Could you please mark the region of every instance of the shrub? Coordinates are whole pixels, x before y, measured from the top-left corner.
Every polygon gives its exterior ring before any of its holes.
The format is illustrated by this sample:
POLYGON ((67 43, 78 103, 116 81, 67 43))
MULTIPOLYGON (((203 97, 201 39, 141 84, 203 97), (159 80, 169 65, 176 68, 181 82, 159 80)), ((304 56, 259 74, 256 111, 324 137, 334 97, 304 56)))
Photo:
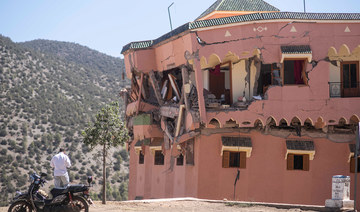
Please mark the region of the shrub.
POLYGON ((7 153, 7 149, 2 149, 0 152, 1 155, 6 155, 7 153))
POLYGON ((5 128, 1 129, 0 130, 0 137, 5 137, 7 134, 7 132, 5 128))

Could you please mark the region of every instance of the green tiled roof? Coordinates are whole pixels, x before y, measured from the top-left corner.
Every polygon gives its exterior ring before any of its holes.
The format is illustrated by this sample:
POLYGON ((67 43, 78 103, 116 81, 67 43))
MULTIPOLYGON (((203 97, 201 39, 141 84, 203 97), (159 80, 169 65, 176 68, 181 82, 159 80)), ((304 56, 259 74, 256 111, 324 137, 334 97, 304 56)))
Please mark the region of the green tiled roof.
POLYGON ((287 149, 292 150, 300 150, 311 151, 315 149, 314 146, 314 142, 312 141, 295 140, 294 140, 287 140, 286 143, 287 149))
POLYGON ((124 46, 121 52, 122 53, 130 49, 141 49, 148 48, 154 45, 166 40, 170 38, 186 31, 200 28, 204 28, 208 27, 225 25, 229 24, 254 21, 267 20, 325 20, 360 20, 360 13, 311 13, 289 12, 271 12, 269 13, 256 13, 236 16, 205 20, 201 20, 187 23, 173 30, 154 40, 142 41, 136 42, 132 42, 124 46))
POLYGON ((201 14, 196 20, 197 20, 213 12, 214 11, 279 11, 279 9, 273 6, 262 0, 218 0, 201 14))
POLYGON ((227 24, 238 23, 242 22, 258 20, 262 20, 263 18, 262 14, 260 13, 254 13, 252 14, 243 15, 237 16, 227 17, 214 19, 202 20, 191 22, 189 28, 192 29, 207 27, 222 25, 227 24))
POLYGON ((153 43, 153 41, 151 40, 147 40, 149 41, 144 41, 132 42, 124 46, 123 49, 139 49, 146 48, 150 47, 153 43))
POLYGON ((247 137, 222 137, 222 145, 225 146, 231 146, 252 147, 252 145, 251 138, 247 137))
POLYGON ((291 45, 287 46, 281 46, 281 52, 287 54, 297 54, 312 53, 311 49, 309 45, 291 45))

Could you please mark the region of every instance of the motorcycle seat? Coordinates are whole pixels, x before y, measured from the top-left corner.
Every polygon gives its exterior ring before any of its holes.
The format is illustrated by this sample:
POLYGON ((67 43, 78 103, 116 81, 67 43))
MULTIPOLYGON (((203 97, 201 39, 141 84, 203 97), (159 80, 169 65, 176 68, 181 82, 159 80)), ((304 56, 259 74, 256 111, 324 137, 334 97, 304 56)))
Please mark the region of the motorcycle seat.
POLYGON ((77 185, 69 185, 68 187, 64 188, 54 188, 50 191, 53 197, 55 197, 59 195, 68 193, 69 192, 73 193, 85 191, 88 188, 83 184, 79 184, 77 185))
POLYGON ((81 192, 86 190, 88 188, 83 184, 80 184, 76 185, 71 185, 66 188, 70 191, 68 192, 73 192, 73 193, 77 192, 81 192))
POLYGON ((59 195, 64 194, 68 192, 69 192, 69 187, 65 187, 67 188, 54 188, 49 192, 51 193, 53 197, 55 197, 59 195))

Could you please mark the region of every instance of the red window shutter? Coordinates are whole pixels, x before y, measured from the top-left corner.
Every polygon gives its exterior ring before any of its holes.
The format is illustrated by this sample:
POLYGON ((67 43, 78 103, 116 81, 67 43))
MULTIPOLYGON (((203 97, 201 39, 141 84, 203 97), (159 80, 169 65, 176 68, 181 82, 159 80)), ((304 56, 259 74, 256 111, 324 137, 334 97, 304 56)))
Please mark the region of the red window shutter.
POLYGON ((294 155, 292 154, 288 154, 287 159, 287 170, 293 170, 294 168, 294 155))
POLYGON ((350 171, 351 173, 355 173, 355 158, 353 157, 351 157, 350 164, 350 171))
POLYGON ((246 152, 240 152, 240 168, 246 168, 246 152))
POLYGON ((305 171, 309 171, 309 163, 310 163, 309 159, 309 155, 308 154, 304 154, 306 155, 303 155, 303 170, 305 171))
POLYGON ((223 151, 223 155, 222 166, 224 168, 229 168, 230 158, 230 152, 226 151, 223 151))

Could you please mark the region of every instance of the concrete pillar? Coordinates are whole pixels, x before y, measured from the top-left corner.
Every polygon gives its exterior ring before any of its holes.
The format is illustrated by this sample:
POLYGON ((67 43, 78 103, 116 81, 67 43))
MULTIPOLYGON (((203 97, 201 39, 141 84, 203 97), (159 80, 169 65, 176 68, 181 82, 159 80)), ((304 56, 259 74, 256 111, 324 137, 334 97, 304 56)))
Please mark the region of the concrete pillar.
POLYGON ((332 177, 332 199, 327 199, 325 202, 325 207, 341 209, 339 208, 353 208, 354 204, 354 200, 350 200, 350 176, 336 175, 332 177))

